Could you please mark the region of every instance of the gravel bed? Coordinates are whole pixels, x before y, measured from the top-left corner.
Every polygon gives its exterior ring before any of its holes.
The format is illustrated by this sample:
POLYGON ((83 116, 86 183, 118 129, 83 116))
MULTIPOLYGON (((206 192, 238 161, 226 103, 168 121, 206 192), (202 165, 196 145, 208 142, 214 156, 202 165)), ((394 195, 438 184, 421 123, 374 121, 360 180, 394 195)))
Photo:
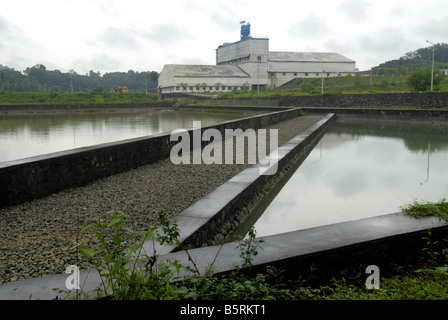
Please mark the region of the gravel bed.
MULTIPOLYGON (((80 258, 74 245, 78 242, 78 231, 97 217, 108 218, 109 212, 118 209, 127 215, 126 224, 135 230, 143 230, 147 225, 158 226, 155 212, 164 207, 172 218, 198 200, 230 179, 248 166, 247 164, 217 165, 175 165, 168 159, 96 181, 86 186, 63 191, 45 198, 32 201, 9 208, 0 210, 0 284, 23 279, 45 276, 49 274, 64 273, 67 266, 76 263, 80 258)), ((266 128, 267 129, 277 128, 279 146, 323 118, 323 116, 309 115, 288 120, 266 128)))

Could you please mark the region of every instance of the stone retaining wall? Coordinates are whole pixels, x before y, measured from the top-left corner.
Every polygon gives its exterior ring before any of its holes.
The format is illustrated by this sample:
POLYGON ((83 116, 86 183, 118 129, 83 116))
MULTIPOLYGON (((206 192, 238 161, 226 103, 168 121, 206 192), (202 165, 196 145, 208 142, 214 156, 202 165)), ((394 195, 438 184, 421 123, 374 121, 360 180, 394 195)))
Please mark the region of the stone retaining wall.
POLYGON ((404 106, 408 107, 425 108, 448 108, 448 92, 426 92, 424 93, 392 93, 370 94, 331 94, 302 96, 284 97, 280 99, 279 106, 312 107, 398 107, 404 106))
POLYGON ((422 109, 387 109, 379 108, 381 109, 369 108, 351 108, 307 107, 302 109, 303 111, 320 114, 336 113, 338 117, 346 117, 364 119, 402 120, 428 119, 432 122, 439 121, 448 121, 448 110, 422 109))
MULTIPOLYGON (((426 92, 422 93, 389 93, 355 94, 335 94, 288 96, 274 95, 270 97, 262 98, 222 99, 203 98, 199 103, 206 103, 212 105, 218 105, 227 106, 231 105, 248 106, 273 106, 296 107, 337 107, 341 108, 374 107, 411 107, 428 109, 429 108, 448 108, 448 92, 426 92)), ((170 94, 166 97, 172 97, 170 94)), ((199 99, 197 96, 193 98, 199 99)))

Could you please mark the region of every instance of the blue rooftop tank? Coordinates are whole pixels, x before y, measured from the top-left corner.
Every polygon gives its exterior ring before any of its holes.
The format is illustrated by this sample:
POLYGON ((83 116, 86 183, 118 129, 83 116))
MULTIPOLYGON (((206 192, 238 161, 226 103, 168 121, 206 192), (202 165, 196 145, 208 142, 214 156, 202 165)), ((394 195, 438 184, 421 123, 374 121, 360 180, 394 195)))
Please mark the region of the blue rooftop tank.
POLYGON ((245 39, 250 37, 250 24, 248 23, 246 24, 241 26, 241 40, 245 39))

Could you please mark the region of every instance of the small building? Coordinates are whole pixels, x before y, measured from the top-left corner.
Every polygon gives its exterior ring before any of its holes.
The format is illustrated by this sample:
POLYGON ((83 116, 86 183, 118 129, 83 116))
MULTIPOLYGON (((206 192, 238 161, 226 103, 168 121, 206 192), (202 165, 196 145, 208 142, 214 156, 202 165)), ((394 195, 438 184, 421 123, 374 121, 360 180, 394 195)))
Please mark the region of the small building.
POLYGON ((194 65, 166 64, 163 68, 158 80, 160 93, 186 93, 209 92, 226 92, 234 90, 242 90, 245 86, 249 89, 250 81, 250 76, 237 66, 194 65))
POLYGON ((250 24, 241 25, 241 38, 238 42, 225 43, 216 49, 216 65, 165 65, 159 77, 159 88, 162 93, 185 92, 225 91, 238 90, 243 88, 250 89, 277 88, 297 78, 328 77, 355 75, 356 71, 355 61, 337 53, 329 52, 285 52, 269 51, 269 39, 265 37, 259 38, 250 36, 250 24))
POLYGON ((328 77, 333 77, 350 75, 354 75, 356 70, 354 61, 338 53, 326 52, 270 52, 269 55, 268 67, 270 87, 275 88, 295 79, 299 78, 328 77))

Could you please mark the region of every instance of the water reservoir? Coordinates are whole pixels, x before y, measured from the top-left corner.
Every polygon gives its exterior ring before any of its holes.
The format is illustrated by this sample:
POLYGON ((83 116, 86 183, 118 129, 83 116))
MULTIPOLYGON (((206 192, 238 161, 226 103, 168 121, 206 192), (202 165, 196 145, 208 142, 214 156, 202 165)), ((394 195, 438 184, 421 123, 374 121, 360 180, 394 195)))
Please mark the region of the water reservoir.
POLYGON ((406 122, 350 121, 337 121, 329 130, 270 203, 267 204, 265 210, 254 224, 258 236, 264 236, 375 216, 399 212, 400 206, 415 200, 435 201, 448 197, 448 125, 406 122))
POLYGON ((193 121, 200 121, 203 126, 256 114, 255 112, 216 112, 170 111, 114 112, 109 113, 86 110, 75 113, 37 113, 29 114, 25 113, 17 115, 9 114, 0 116, 0 162, 15 160, 38 155, 133 138, 171 131, 180 128, 189 128, 193 126, 193 121))

